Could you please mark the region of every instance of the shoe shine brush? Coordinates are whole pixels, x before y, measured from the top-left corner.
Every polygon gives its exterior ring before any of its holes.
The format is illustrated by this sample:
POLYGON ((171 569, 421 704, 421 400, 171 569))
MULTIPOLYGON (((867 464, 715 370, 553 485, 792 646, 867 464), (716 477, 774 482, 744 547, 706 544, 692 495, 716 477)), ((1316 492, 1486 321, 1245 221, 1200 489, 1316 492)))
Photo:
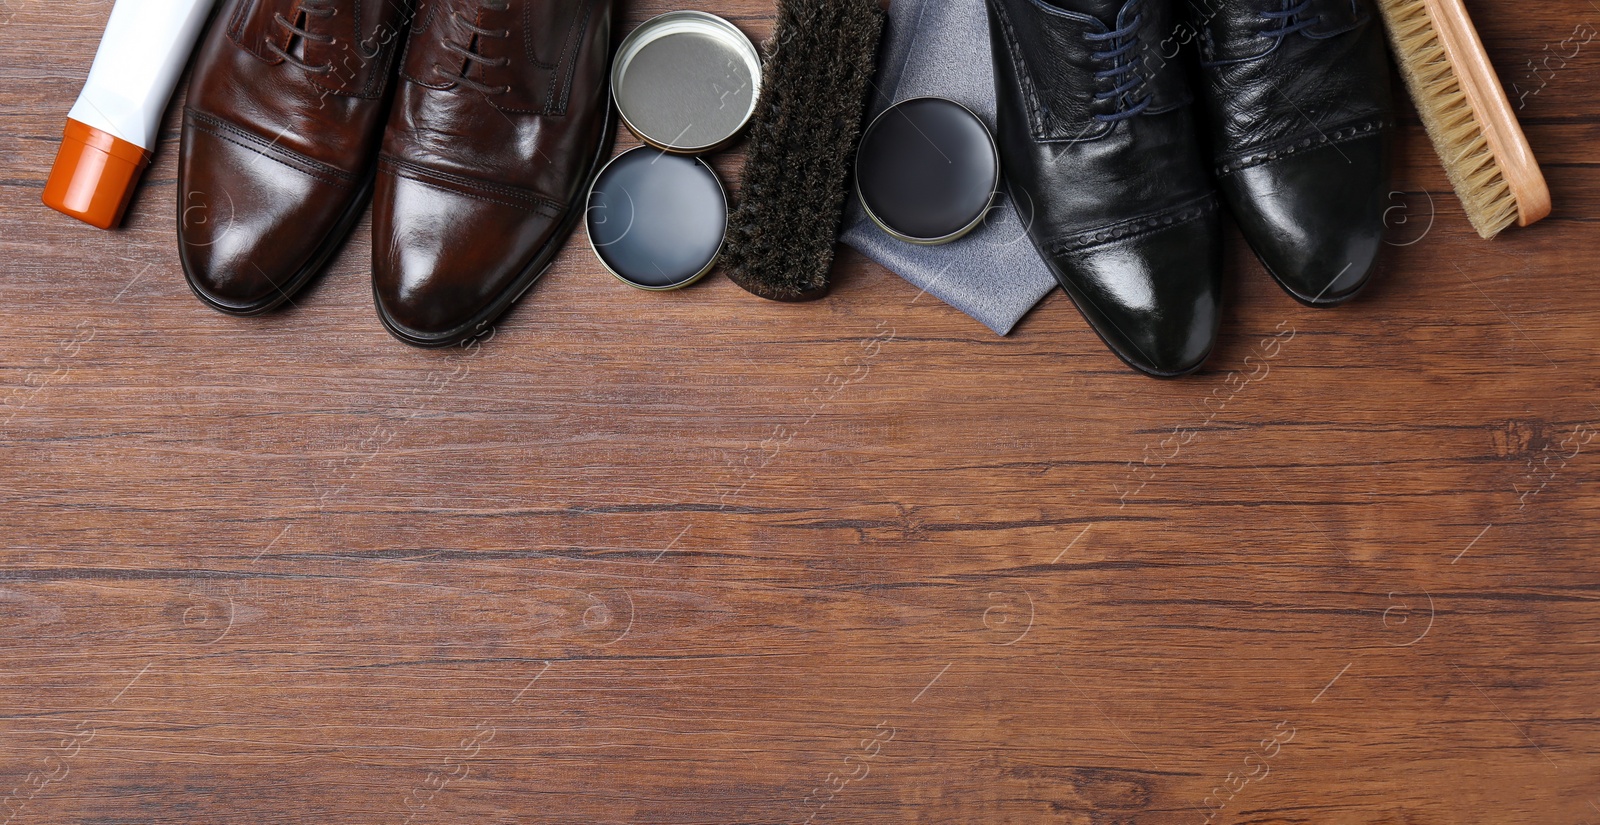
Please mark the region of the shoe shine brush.
POLYGON ((740 189, 740 203, 730 218, 724 264, 731 280, 756 296, 779 301, 810 301, 826 294, 851 166, 859 136, 884 15, 876 0, 780 0, 776 27, 769 48, 762 89, 749 134, 749 147, 740 189))
POLYGON ((1552 208, 1549 190, 1536 160, 1461 0, 1378 0, 1401 73, 1425 127, 1473 226, 1487 240, 1514 223, 1526 227, 1546 217, 1552 208))

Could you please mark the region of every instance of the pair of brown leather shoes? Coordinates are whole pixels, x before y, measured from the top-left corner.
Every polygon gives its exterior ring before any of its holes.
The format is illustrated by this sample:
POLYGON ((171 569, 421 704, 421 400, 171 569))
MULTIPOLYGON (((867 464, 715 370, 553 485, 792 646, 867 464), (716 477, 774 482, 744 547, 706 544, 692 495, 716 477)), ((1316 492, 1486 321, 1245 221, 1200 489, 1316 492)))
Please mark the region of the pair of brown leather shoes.
POLYGON ((373 289, 380 319, 395 338, 419 346, 448 346, 479 332, 498 317, 548 268, 581 214, 588 183, 609 152, 614 127, 607 82, 614 0, 226 0, 214 20, 197 58, 184 115, 179 172, 179 252, 189 285, 206 304, 229 314, 255 315, 280 306, 319 272, 373 198, 373 289))

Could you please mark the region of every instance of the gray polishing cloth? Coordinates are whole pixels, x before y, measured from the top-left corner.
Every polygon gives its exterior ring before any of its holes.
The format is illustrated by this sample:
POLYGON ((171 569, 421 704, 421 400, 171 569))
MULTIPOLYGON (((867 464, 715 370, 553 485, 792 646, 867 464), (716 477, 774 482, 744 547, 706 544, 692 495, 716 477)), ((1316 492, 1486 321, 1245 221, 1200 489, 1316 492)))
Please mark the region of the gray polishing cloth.
MULTIPOLYGON (((1004 186, 985 224, 960 240, 940 246, 921 246, 899 241, 881 230, 866 216, 853 192, 849 200, 841 240, 921 289, 969 315, 1003 336, 1058 284, 1028 239, 1004 186)), ((925 96, 947 97, 968 107, 994 129, 996 105, 986 0, 894 0, 890 6, 888 27, 869 113, 872 118, 896 101, 925 96)))

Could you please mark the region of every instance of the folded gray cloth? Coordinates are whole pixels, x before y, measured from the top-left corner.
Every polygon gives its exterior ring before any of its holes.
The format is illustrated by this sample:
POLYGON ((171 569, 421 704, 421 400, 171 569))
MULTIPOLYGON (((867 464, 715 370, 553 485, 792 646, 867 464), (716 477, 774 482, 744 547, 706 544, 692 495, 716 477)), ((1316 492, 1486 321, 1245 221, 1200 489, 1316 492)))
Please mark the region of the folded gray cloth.
MULTIPOLYGON (((960 240, 940 246, 919 246, 894 239, 874 224, 853 196, 850 200, 841 240, 933 296, 968 314, 1003 336, 1058 284, 1030 242, 1009 197, 1002 191, 984 225, 960 240)), ((875 116, 894 102, 927 95, 948 98, 967 106, 994 129, 996 103, 986 0, 894 0, 890 7, 887 32, 869 116, 875 116)))

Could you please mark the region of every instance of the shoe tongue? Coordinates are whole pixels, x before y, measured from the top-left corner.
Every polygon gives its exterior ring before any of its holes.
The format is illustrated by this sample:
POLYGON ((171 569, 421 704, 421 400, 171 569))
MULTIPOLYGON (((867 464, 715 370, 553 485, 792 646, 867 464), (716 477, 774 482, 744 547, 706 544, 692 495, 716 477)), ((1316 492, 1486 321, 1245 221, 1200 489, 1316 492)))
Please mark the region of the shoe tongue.
POLYGON ((234 44, 274 66, 281 66, 332 94, 373 97, 386 86, 390 58, 409 23, 409 12, 398 2, 373 3, 364 13, 358 0, 260 0, 233 22, 230 37, 234 44))
POLYGON ((1278 11, 1298 3, 1237 3, 1212 6, 1209 11, 1192 10, 1191 21, 1203 34, 1200 45, 1202 58, 1207 62, 1219 63, 1254 59, 1272 51, 1281 39, 1265 35, 1272 29, 1283 28, 1304 21, 1311 21, 1311 25, 1294 36, 1320 41, 1361 27, 1369 21, 1370 13, 1364 4, 1342 0, 1312 0, 1298 17, 1273 20, 1262 16, 1263 11, 1278 11))
MULTIPOLYGON (((431 22, 423 29, 429 36, 407 46, 403 69, 408 76, 421 79, 424 84, 454 83, 505 111, 532 113, 564 112, 573 89, 570 83, 586 53, 578 47, 589 31, 608 32, 610 24, 609 2, 493 2, 489 0, 440 0, 443 4, 432 13, 431 22), (466 57, 457 50, 470 51, 475 57, 466 57), (538 58, 556 61, 547 64, 538 58)), ((397 0, 380 0, 380 5, 400 5, 397 0)), ((609 42, 603 38, 597 42, 609 49, 609 42)))
POLYGON ((1105 24, 1108 29, 1118 28, 1120 13, 1124 7, 1141 0, 1045 0, 1048 4, 1056 8, 1093 17, 1105 24))

